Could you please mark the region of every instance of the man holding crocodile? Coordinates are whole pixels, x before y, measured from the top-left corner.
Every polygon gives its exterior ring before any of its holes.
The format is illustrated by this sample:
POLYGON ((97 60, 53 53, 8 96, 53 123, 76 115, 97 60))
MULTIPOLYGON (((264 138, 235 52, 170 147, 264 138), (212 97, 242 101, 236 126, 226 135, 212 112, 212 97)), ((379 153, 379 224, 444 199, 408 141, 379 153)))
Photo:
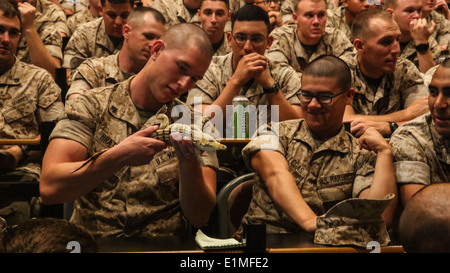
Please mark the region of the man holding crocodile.
POLYGON ((150 59, 142 70, 135 76, 119 84, 94 90, 66 103, 67 117, 59 122, 52 133, 49 146, 44 157, 40 187, 43 202, 51 204, 75 201, 75 209, 71 220, 84 226, 96 236, 161 236, 180 235, 187 231, 188 223, 198 228, 206 223, 215 204, 217 159, 215 151, 204 151, 199 162, 193 143, 195 140, 173 133, 170 137, 169 145, 155 137, 159 123, 164 127, 159 119, 160 114, 166 114, 171 124, 180 117, 172 116, 172 110, 183 103, 176 98, 189 90, 198 79, 202 78, 209 65, 214 52, 207 36, 202 29, 194 25, 180 24, 170 28, 152 47, 150 59), (89 156, 96 157, 80 168, 89 156))

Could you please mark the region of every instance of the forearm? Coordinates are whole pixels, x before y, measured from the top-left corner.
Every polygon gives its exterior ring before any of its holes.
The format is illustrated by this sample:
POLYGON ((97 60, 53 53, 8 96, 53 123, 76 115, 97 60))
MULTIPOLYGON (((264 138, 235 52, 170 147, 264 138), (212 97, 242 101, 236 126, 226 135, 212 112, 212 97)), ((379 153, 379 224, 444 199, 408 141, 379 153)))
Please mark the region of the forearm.
POLYGON ((34 28, 23 29, 24 33, 26 37, 30 56, 31 63, 46 70, 55 78, 55 69, 60 67, 60 60, 56 59, 57 58, 52 57, 45 47, 37 32, 34 28))
POLYGON ((428 50, 424 53, 417 53, 418 58, 419 70, 420 72, 425 73, 431 68, 435 66, 436 64, 433 58, 432 54, 430 50, 428 50))
MULTIPOLYGON (((57 156, 52 153, 48 154, 46 153, 43 160, 43 166, 41 174, 40 187, 41 196, 44 203, 51 204, 57 204, 72 201, 82 196, 91 191, 99 185, 106 179, 121 168, 120 160, 114 157, 114 151, 110 152, 108 151, 103 154, 93 161, 89 163, 84 167, 73 173, 72 172, 81 166, 85 162, 84 160, 76 161, 67 161, 63 160, 58 163, 53 163, 53 156, 57 156)), ((52 141, 49 145, 48 150, 57 146, 52 141)), ((74 152, 79 155, 83 154, 82 149, 74 152)))
POLYGON ((179 190, 180 196, 180 201, 182 210, 193 226, 200 227, 206 224, 215 205, 216 199, 216 175, 214 170, 208 167, 202 167, 196 162, 191 161, 189 162, 180 162, 180 170, 179 168, 180 176, 179 190))
POLYGON ((390 149, 386 149, 386 150, 382 152, 378 152, 377 157, 375 171, 373 180, 370 188, 361 193, 360 198, 376 199, 380 199, 384 198, 388 194, 395 194, 395 198, 391 202, 384 212, 383 217, 387 226, 390 226, 397 206, 398 200, 397 186, 396 182, 394 169, 393 164, 393 158, 392 153, 390 149))

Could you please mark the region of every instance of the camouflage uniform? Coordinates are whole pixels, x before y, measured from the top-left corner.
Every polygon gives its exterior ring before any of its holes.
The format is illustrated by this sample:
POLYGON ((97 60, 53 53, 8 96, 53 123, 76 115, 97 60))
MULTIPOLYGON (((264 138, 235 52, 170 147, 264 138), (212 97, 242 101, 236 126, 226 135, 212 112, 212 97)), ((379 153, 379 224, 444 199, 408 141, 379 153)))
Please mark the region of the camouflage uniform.
POLYGON ((392 113, 406 108, 415 100, 419 98, 428 96, 428 91, 423 81, 423 78, 417 68, 409 61, 405 59, 399 58, 397 62, 394 73, 385 74, 376 91, 371 90, 360 69, 357 59, 357 54, 353 57, 346 60, 352 72, 352 85, 355 90, 355 94, 352 103, 353 108, 356 114, 371 115, 382 115, 392 113))
POLYGON ((435 131, 435 125, 429 112, 399 127, 392 135, 390 139, 390 144, 392 148, 394 159, 394 164, 396 175, 397 183, 402 184, 416 184, 429 185, 433 183, 444 182, 450 182, 450 140, 443 137, 435 131))
POLYGON ((450 39, 450 21, 449 21, 441 14, 435 11, 433 11, 428 15, 427 19, 428 25, 431 25, 431 20, 435 21, 436 26, 436 30, 430 35, 438 42, 439 45, 446 45, 449 43, 450 39))
POLYGON ((65 49, 63 67, 67 68, 74 69, 86 59, 94 57, 106 57, 119 51, 122 47, 122 43, 116 48, 107 34, 103 18, 98 18, 90 22, 84 24, 78 27, 71 37, 65 49))
POLYGON ((90 58, 85 61, 79 66, 76 69, 71 80, 71 84, 66 96, 66 98, 73 94, 82 94, 86 89, 89 90, 98 87, 102 87, 115 84, 123 81, 129 78, 130 75, 122 72, 119 67, 118 60, 119 51, 118 53, 106 57, 98 58, 90 58))
POLYGON ((224 37, 220 46, 215 52, 214 56, 222 56, 227 54, 231 52, 232 50, 228 43, 228 41, 225 33, 224 32, 224 37))
MULTIPOLYGON (((302 197, 316 215, 321 215, 338 202, 353 197, 357 197, 362 191, 370 186, 373 179, 376 157, 376 153, 359 149, 357 139, 345 130, 344 125, 337 135, 327 140, 319 147, 308 128, 306 122, 302 119, 297 120, 290 120, 279 123, 278 142, 272 148, 283 155, 286 159, 289 166, 289 170, 294 178, 302 197)), ((289 216, 279 210, 272 200, 264 183, 259 175, 255 175, 255 180, 253 186, 253 196, 247 213, 243 218, 242 224, 254 224, 264 222, 268 233, 276 233, 297 232, 303 230, 289 216)), ((252 170, 250 163, 252 155, 261 150, 262 145, 266 145, 266 141, 257 139, 251 141, 242 151, 245 162, 249 169, 252 170)))
MULTIPOLYGON (((179 184, 178 161, 173 146, 169 147, 156 154, 149 164, 135 167, 126 166, 106 180, 96 188, 75 201, 74 206, 74 211, 71 221, 83 225, 95 236, 166 236, 179 235, 186 231, 187 222, 181 211, 178 188, 179 184)), ((61 137, 77 141, 88 149, 88 154, 91 155, 103 149, 115 146, 127 137, 141 129, 159 122, 154 114, 142 126, 141 118, 129 94, 129 87, 132 77, 128 80, 112 86, 94 89, 82 95, 75 100, 66 101, 66 110, 68 119, 60 120, 49 139, 61 137)), ((214 151, 203 153, 202 157, 206 165, 217 169, 217 158, 214 151)), ((173 106, 183 103, 178 100, 167 103, 169 117, 173 106)))
MULTIPOLYGON (((191 106, 194 105, 194 97, 202 97, 202 104, 211 104, 216 100, 231 78, 234 72, 232 66, 233 52, 223 56, 214 56, 210 65, 202 80, 198 81, 194 87, 189 92, 186 103, 191 106)), ((293 105, 300 105, 298 95, 301 85, 300 79, 296 73, 291 67, 274 63, 269 60, 269 68, 274 79, 279 83, 281 90, 288 101, 293 105)), ((262 87, 255 82, 253 82, 250 87, 242 87, 238 95, 245 95, 249 100, 249 105, 255 105, 259 111, 258 105, 268 105, 267 95, 263 91, 262 87)), ((271 117, 270 112, 270 107, 268 107, 268 121, 271 117)), ((257 124, 251 122, 250 126, 257 126, 257 124)), ((250 120, 256 120, 255 117, 250 117, 250 120)), ((254 129, 249 132, 256 131, 255 127, 254 129)))
POLYGON ((345 34, 337 30, 326 28, 324 34, 318 44, 311 56, 309 58, 304 48, 301 44, 297 34, 297 25, 287 25, 277 28, 270 34, 273 36, 274 40, 266 55, 272 59, 284 63, 288 64, 294 68, 296 72, 301 72, 308 63, 322 55, 333 55, 339 57, 344 54, 352 52, 353 48, 352 44, 345 35, 345 34))
MULTIPOLYGON (((401 52, 400 57, 405 58, 413 62, 416 67, 419 67, 418 54, 415 48, 415 44, 413 40, 411 39, 404 47, 402 51, 401 52)), ((433 35, 429 37, 428 42, 430 46, 430 50, 433 58, 434 59, 438 58, 441 54, 441 49, 435 38, 434 39, 433 35)))
POLYGON ((327 12, 327 16, 326 27, 329 27, 333 29, 338 29, 345 34, 350 41, 352 40, 352 35, 351 26, 346 22, 345 7, 341 6, 335 9, 328 9, 327 12))
MULTIPOLYGON (((48 72, 33 65, 21 62, 16 59, 15 64, 6 72, 0 76, 0 138, 9 139, 19 139, 34 138, 39 135, 39 123, 43 121, 56 121, 60 115, 64 114, 64 107, 61 101, 60 89, 48 72)), ((30 208, 28 202, 6 202, 0 200, 0 215, 8 220, 8 224, 15 224, 30 218, 30 208)), ((13 170, 10 174, 19 176, 21 181, 39 181, 40 173, 40 165, 36 163, 19 163, 18 167, 13 170)), ((10 146, 0 146, 0 149, 6 149, 10 146)))
MULTIPOLYGON (((62 38, 60 33, 55 27, 53 22, 46 16, 37 11, 36 13, 36 17, 34 21, 34 26, 46 49, 52 57, 62 60, 63 59, 62 46, 62 38)), ((31 63, 28 47, 28 43, 24 34, 22 33, 17 49, 16 56, 20 61, 27 63, 31 63)))
POLYGON ((38 12, 46 16, 52 21, 55 27, 59 32, 67 35, 68 36, 70 35, 69 30, 66 23, 66 16, 63 10, 55 4, 47 0, 37 0, 36 3, 36 12, 38 12))
POLYGON ((175 25, 181 23, 187 22, 197 24, 195 25, 201 26, 201 24, 197 12, 197 8, 191 14, 184 4, 182 0, 153 0, 150 6, 156 9, 162 13, 165 17, 167 26, 175 25))
POLYGON ((87 9, 85 9, 71 16, 67 19, 67 26, 69 30, 69 36, 73 35, 77 27, 85 23, 92 21, 97 18, 93 16, 91 12, 87 9))
POLYGON ((65 0, 59 0, 60 3, 63 8, 72 10, 74 13, 74 15, 78 13, 86 10, 89 9, 89 0, 69 0, 71 1, 65 0))
MULTIPOLYGON (((289 22, 293 22, 293 18, 292 15, 295 11, 295 0, 284 0, 280 8, 280 12, 284 23, 289 22)), ((325 1, 327 4, 327 9, 334 9, 335 7, 334 3, 330 0, 325 0, 325 1)))

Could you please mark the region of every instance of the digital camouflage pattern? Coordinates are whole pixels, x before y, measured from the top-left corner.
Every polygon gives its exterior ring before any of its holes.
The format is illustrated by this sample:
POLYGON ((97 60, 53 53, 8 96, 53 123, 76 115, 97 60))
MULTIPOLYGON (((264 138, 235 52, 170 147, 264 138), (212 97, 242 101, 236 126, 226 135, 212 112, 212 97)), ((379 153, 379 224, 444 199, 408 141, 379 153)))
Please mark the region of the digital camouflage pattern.
POLYGON ((385 74, 377 90, 371 90, 361 71, 360 67, 357 60, 356 54, 350 58, 344 58, 349 66, 352 73, 352 86, 355 90, 355 94, 353 98, 352 106, 356 114, 371 115, 380 115, 392 113, 406 108, 415 100, 419 98, 428 96, 428 91, 424 83, 422 75, 414 64, 407 60, 402 58, 398 59, 394 73, 385 74))
POLYGON ((391 201, 396 196, 393 194, 389 194, 383 199, 367 199, 351 198, 340 202, 330 209, 325 216, 319 216, 316 221, 317 227, 314 237, 314 242, 319 244, 339 246, 346 245, 354 245, 365 248, 369 242, 374 241, 378 242, 382 246, 386 246, 390 241, 390 239, 382 214, 391 201))
POLYGON ((36 12, 38 12, 44 15, 52 21, 55 27, 59 32, 64 34, 69 37, 70 33, 66 23, 66 18, 67 18, 63 10, 55 4, 50 1, 46 0, 37 0, 36 3, 36 12))
POLYGON ((217 49, 215 52, 214 56, 221 56, 226 55, 232 51, 232 49, 228 43, 228 40, 225 33, 224 32, 224 36, 221 44, 217 49))
MULTIPOLYGON (((58 85, 54 81, 51 75, 46 71, 33 65, 21 62, 16 59, 15 64, 6 72, 0 76, 0 138, 9 139, 25 139, 34 138, 39 135, 39 123, 43 121, 57 121, 60 116, 64 114, 64 107, 61 98, 61 91, 58 85)), ((39 164, 30 163, 25 166, 21 165, 14 170, 18 171, 22 171, 33 174, 38 178, 40 174, 40 168, 39 164)))
POLYGON ((417 118, 399 127, 392 135, 390 139, 394 160, 394 166, 396 175, 397 183, 402 184, 406 184, 411 183, 415 184, 428 185, 441 182, 450 182, 450 140, 443 137, 436 132, 434 123, 429 113, 417 118))
MULTIPOLYGON (((289 22, 293 22, 293 18, 292 15, 295 11, 295 2, 298 2, 295 0, 283 0, 280 8, 280 12, 282 17, 283 22, 285 23, 289 22)), ((334 9, 335 7, 334 3, 330 0, 325 0, 325 1, 327 4, 327 9, 334 9)))
MULTIPOLYGON (((180 235, 187 231, 187 222, 181 211, 179 196, 179 184, 178 162, 174 148, 170 146, 157 153, 149 164, 135 167, 125 167, 107 179, 95 189, 75 201, 72 221, 84 226, 96 236, 165 236, 180 235)), ((69 119, 64 119, 59 122, 52 133, 50 139, 61 137, 71 139, 87 147, 89 156, 101 150, 112 147, 139 130, 158 123, 156 116, 160 111, 148 119, 143 126, 139 115, 130 97, 129 85, 132 78, 116 85, 91 90, 74 100, 66 101, 66 111, 69 119)), ((215 151, 203 153, 202 157, 205 165, 217 169, 218 163, 215 151)), ((175 120, 169 116, 174 106, 184 104, 177 99, 167 104, 167 114, 172 124, 175 120)))
MULTIPOLYGON (((195 98, 201 98, 203 104, 211 104, 216 100, 231 78, 234 72, 232 66, 233 52, 223 56, 214 56, 210 65, 203 78, 196 83, 193 88, 189 91, 186 103, 193 107, 195 98)), ((282 92, 289 103, 293 105, 301 105, 298 96, 301 86, 300 78, 294 70, 290 66, 275 63, 269 60, 269 68, 274 79, 280 86, 282 92)), ((267 95, 264 94, 262 86, 258 85, 256 81, 253 81, 250 86, 243 86, 238 95, 245 95, 248 99, 250 105, 255 105, 257 110, 259 110, 258 106, 263 105, 269 105, 267 95)), ((267 107, 267 120, 271 119, 270 107, 267 107)), ((250 117, 250 120, 256 120, 255 117, 250 117)), ((252 126, 257 126, 255 121, 252 126)))
POLYGON ((335 9, 329 9, 327 10, 327 14, 326 27, 329 27, 333 29, 338 29, 345 34, 350 41, 352 40, 352 31, 349 25, 346 21, 345 8, 344 6, 341 6, 335 9))
POLYGON ((91 12, 87 9, 83 9, 83 10, 67 18, 66 23, 69 30, 69 36, 73 35, 77 27, 85 23, 92 21, 97 18, 93 16, 91 12))
MULTIPOLYGON (((405 46, 401 52, 400 57, 403 58, 407 59, 414 63, 415 67, 419 67, 419 63, 417 54, 418 54, 415 48, 415 44, 413 40, 411 39, 405 46)), ((434 39, 433 35, 428 38, 428 42, 430 46, 431 56, 432 54, 433 60, 434 59, 438 58, 441 54, 441 49, 435 38, 434 39)))
POLYGON ((342 32, 330 28, 326 28, 324 34, 310 57, 309 58, 297 35, 297 25, 286 25, 277 28, 271 32, 271 36, 273 36, 274 40, 271 46, 267 51, 266 56, 273 60, 290 65, 298 72, 301 72, 308 63, 323 55, 332 55, 339 57, 347 53, 351 53, 353 50, 353 46, 349 39, 342 32))
MULTIPOLYGON (((303 119, 280 122, 278 131, 279 142, 270 148, 282 154, 286 159, 291 173, 304 200, 316 215, 321 215, 338 202, 353 197, 358 197, 360 193, 371 185, 375 168, 376 154, 366 150, 359 150, 357 139, 345 130, 344 125, 337 135, 327 140, 317 148, 316 142, 303 119)), ((253 186, 253 196, 247 213, 243 218, 242 224, 255 224, 264 222, 268 233, 286 233, 304 231, 288 215, 280 210, 273 202, 264 183, 259 175, 255 175, 255 180, 253 186)), ((252 170, 250 163, 252 155, 263 149, 269 149, 266 142, 262 136, 274 134, 266 128, 266 133, 260 128, 257 139, 253 140, 243 149, 242 153, 247 167, 252 170)))
POLYGON ((450 39, 450 21, 449 21, 441 14, 435 11, 432 11, 427 17, 427 21, 429 26, 431 26, 431 20, 435 21, 436 26, 436 30, 432 33, 430 37, 434 38, 438 43, 440 45, 446 45, 449 43, 450 39))
POLYGON ((71 79, 71 84, 69 90, 67 91, 66 98, 73 94, 82 94, 86 90, 115 84, 123 81, 129 78, 128 74, 124 74, 119 68, 118 59, 119 52, 115 53, 115 54, 99 58, 90 58, 86 60, 79 66, 75 70, 71 79))
MULTIPOLYGON (((60 33, 54 25, 54 23, 46 16, 36 12, 36 18, 34 21, 34 26, 46 49, 52 57, 62 60, 63 59, 62 46, 62 37, 60 33)), ((17 49, 16 56, 20 61, 27 63, 31 63, 28 47, 28 43, 24 34, 22 33, 17 49)))
POLYGON ((191 11, 184 5, 183 0, 153 0, 150 6, 156 9, 162 13, 166 20, 166 24, 168 27, 174 25, 186 22, 189 23, 193 23, 201 27, 201 24, 197 13, 197 9, 191 11))
POLYGON ((116 48, 107 34, 104 21, 102 17, 101 17, 79 26, 73 34, 68 42, 64 52, 64 58, 63 67, 73 69, 77 68, 85 59, 95 57, 105 57, 117 52, 122 48, 122 43, 116 48))

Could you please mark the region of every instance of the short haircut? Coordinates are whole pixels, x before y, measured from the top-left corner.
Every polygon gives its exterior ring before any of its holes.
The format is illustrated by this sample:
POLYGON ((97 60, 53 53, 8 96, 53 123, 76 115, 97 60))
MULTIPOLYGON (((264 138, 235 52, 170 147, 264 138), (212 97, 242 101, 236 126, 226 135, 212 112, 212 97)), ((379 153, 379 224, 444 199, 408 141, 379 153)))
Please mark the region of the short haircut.
POLYGON ((65 253, 70 252, 74 249, 67 249, 68 243, 72 241, 78 242, 80 246, 80 252, 85 253, 98 253, 98 247, 94 237, 83 227, 63 219, 49 218, 34 218, 10 227, 5 228, 0 234, 0 253, 65 253))
POLYGON ((19 19, 21 25, 22 22, 21 19, 21 14, 16 5, 12 4, 9 2, 5 0, 0 0, 0 11, 4 14, 2 15, 10 19, 16 17, 19 19))
POLYGON ((267 34, 269 34, 270 28, 270 22, 269 17, 267 12, 258 6, 252 5, 247 4, 242 7, 233 14, 232 13, 231 22, 231 26, 232 30, 234 29, 234 25, 236 21, 262 21, 265 23, 267 30, 267 34))
POLYGON ((137 25, 142 24, 143 17, 148 13, 152 14, 156 21, 162 23, 162 24, 166 24, 166 20, 164 16, 163 16, 161 12, 151 7, 146 7, 142 6, 133 9, 127 18, 127 24, 133 26, 133 27, 137 25))
POLYGON ((160 40, 164 41, 166 45, 165 48, 167 49, 171 49, 175 48, 184 50, 188 45, 193 44, 209 59, 215 54, 210 40, 205 31, 200 27, 192 23, 182 23, 171 26, 161 37, 160 40))
POLYGON ((449 212, 450 204, 450 183, 436 183, 426 186, 413 195, 408 201, 399 219, 399 235, 401 243, 406 252, 417 253, 433 253, 437 252, 450 253, 450 216, 449 212))
MULTIPOLYGON (((299 3, 303 1, 306 1, 304 0, 294 0, 294 11, 296 12, 298 8, 299 3)), ((307 0, 309 1, 317 3, 320 2, 324 2, 326 6, 328 5, 327 0, 307 0)))
POLYGON ((395 9, 396 8, 398 4, 398 0, 385 0, 384 2, 384 6, 385 10, 387 8, 391 8, 395 9))
POLYGON ((339 87, 342 91, 351 88, 352 78, 350 69, 346 63, 341 59, 335 56, 331 55, 323 55, 309 63, 307 65, 302 72, 302 76, 308 75, 314 77, 337 78, 339 87))
POLYGON ((364 11, 360 12, 356 17, 352 25, 352 40, 357 39, 355 38, 365 39, 372 36, 372 31, 370 27, 370 22, 374 19, 380 19, 391 22, 396 23, 392 16, 389 12, 383 10, 375 9, 371 9, 364 11))
POLYGON ((203 2, 208 1, 215 1, 224 2, 228 10, 229 8, 229 0, 201 0, 200 2, 200 6, 199 6, 201 9, 203 2))
POLYGON ((102 0, 100 1, 102 6, 103 6, 107 3, 105 2, 107 1, 111 4, 121 4, 128 3, 132 6, 130 7, 134 7, 135 0, 102 0))

